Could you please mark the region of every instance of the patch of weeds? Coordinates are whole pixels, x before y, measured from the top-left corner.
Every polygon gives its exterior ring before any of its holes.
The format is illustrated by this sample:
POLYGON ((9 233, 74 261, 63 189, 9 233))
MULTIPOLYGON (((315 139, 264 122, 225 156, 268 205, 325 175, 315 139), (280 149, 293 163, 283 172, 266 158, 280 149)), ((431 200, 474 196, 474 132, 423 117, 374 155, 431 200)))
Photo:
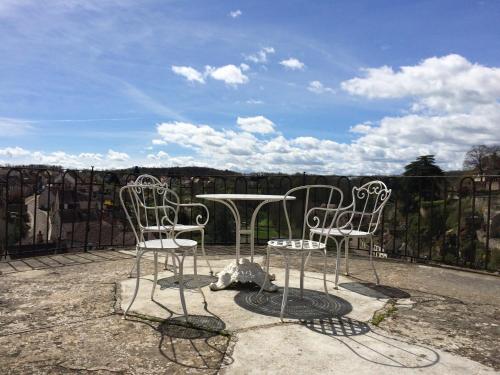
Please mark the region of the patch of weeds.
POLYGON ((378 326, 385 319, 395 314, 396 313, 398 309, 395 305, 395 301, 389 301, 385 307, 380 311, 375 312, 371 320, 371 324, 378 326))

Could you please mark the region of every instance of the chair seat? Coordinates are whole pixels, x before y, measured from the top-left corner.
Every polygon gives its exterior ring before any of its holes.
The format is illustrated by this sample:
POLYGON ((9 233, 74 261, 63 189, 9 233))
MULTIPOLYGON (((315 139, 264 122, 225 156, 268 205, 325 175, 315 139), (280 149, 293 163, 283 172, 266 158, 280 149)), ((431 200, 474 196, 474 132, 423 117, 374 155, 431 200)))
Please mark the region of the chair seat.
MULTIPOLYGON (((178 224, 176 225, 175 226, 175 231, 186 231, 204 229, 204 225, 188 225, 178 224)), ((149 232, 154 232, 154 231, 158 232, 158 230, 167 231, 172 229, 172 225, 167 225, 165 226, 160 226, 158 229, 158 226, 147 226, 143 228, 144 231, 149 232)))
POLYGON ((325 249, 326 245, 317 241, 307 240, 297 240, 291 239, 293 240, 272 240, 268 241, 268 246, 280 249, 297 250, 320 250, 325 249))
POLYGON ((312 227, 311 232, 315 234, 327 235, 334 237, 341 237, 345 236, 354 237, 363 237, 368 236, 371 234, 369 232, 354 230, 343 229, 342 231, 336 228, 332 228, 331 230, 320 228, 313 228, 312 227))
POLYGON ((179 249, 180 247, 185 248, 192 248, 197 246, 197 242, 193 240, 187 239, 176 239, 174 243, 174 239, 154 239, 156 240, 151 240, 140 242, 138 245, 139 248, 146 249, 158 250, 167 249, 179 249))

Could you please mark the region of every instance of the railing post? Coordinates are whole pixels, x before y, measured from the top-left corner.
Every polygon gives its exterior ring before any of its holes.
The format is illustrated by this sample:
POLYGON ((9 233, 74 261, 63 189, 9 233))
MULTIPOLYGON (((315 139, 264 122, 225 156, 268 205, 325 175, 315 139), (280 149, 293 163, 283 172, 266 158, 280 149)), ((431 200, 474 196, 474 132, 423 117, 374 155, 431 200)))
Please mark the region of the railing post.
POLYGON ((86 226, 85 228, 84 251, 87 252, 88 250, 88 237, 90 226, 89 228, 90 218, 91 204, 93 189, 94 168, 92 165, 91 170, 90 176, 89 191, 88 195, 87 214, 86 226))

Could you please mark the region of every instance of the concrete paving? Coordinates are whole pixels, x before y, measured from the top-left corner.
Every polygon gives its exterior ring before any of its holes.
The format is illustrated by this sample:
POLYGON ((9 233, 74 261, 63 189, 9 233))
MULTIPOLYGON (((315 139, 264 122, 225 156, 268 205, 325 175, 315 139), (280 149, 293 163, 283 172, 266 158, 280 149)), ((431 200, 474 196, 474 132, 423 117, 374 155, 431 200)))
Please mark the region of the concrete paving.
MULTIPOLYGON (((390 297, 381 293, 360 293, 361 283, 357 287, 351 278, 341 277, 339 290, 333 290, 333 282, 328 282, 328 298, 323 291, 323 274, 316 272, 306 272, 305 285, 306 291, 302 299, 298 293, 299 271, 292 270, 290 276, 291 296, 284 323, 280 322, 279 316, 282 294, 282 289, 275 293, 265 293, 262 298, 257 298, 258 289, 241 285, 236 288, 213 292, 206 286, 202 287, 202 294, 195 288, 185 289, 187 306, 192 322, 205 328, 228 332, 232 337, 221 372, 226 374, 301 373, 319 374, 338 373, 375 374, 423 373, 434 374, 479 374, 496 373, 492 369, 466 358, 418 344, 412 340, 382 331, 370 323, 374 313, 384 308, 390 297)), ((130 311, 131 315, 146 316, 174 322, 181 313, 179 290, 173 282, 172 271, 162 271, 159 275, 159 284, 151 301, 152 275, 142 276, 138 295, 130 311)), ((122 311, 128 306, 135 286, 136 278, 128 278, 119 282, 122 311)), ((270 272, 276 274, 276 285, 283 285, 284 269, 272 267, 270 272)), ((212 268, 220 271, 230 259, 211 260, 212 268)), ((185 274, 193 274, 192 259, 186 259, 185 274)), ((208 275, 208 267, 200 260, 198 270, 201 275, 208 275)), ((409 298, 399 298, 398 305, 411 304, 409 298)), ((206 285, 210 279, 203 276, 206 285)), ((327 279, 333 280, 331 273, 327 279)))

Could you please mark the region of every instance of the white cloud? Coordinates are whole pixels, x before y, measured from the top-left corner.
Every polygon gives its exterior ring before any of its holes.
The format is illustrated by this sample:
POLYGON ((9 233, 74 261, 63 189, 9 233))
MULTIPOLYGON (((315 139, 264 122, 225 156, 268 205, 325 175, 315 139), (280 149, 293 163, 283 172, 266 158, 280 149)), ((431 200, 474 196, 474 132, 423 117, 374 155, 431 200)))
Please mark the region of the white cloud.
MULTIPOLYGON (((300 172, 349 175, 401 173, 404 165, 421 154, 435 154, 440 165, 447 169, 460 168, 465 152, 474 144, 489 144, 500 143, 500 87, 499 68, 473 64, 457 54, 438 58, 427 59, 415 65, 396 69, 385 67, 367 69, 362 76, 345 81, 341 85, 348 93, 372 100, 407 99, 409 103, 408 108, 400 116, 393 115, 353 125, 350 130, 356 138, 352 142, 342 143, 330 139, 307 136, 290 137, 275 131, 274 123, 263 116, 238 117, 234 126, 228 129, 202 124, 194 124, 184 121, 166 122, 157 125, 157 137, 152 141, 158 151, 142 158, 134 158, 120 152, 110 150, 104 155, 88 152, 77 155, 61 152, 34 152, 18 147, 0 149, 0 163, 8 164, 50 163, 76 168, 88 168, 91 164, 101 168, 118 167, 128 167, 132 164, 149 166, 195 165, 242 171, 283 172, 300 172), (190 150, 191 156, 175 157, 167 154, 170 149, 159 149, 173 144, 190 150), (458 85, 454 79, 462 83, 458 85)), ((306 129, 311 124, 303 123, 301 128, 306 129)))
POLYGON ((111 149, 109 149, 107 154, 107 158, 110 160, 115 161, 125 161, 130 159, 129 155, 125 153, 121 152, 118 152, 111 149))
POLYGON ((237 18, 241 16, 242 15, 242 11, 238 9, 239 10, 231 11, 229 14, 229 16, 233 18, 237 18))
POLYGON ((294 70, 300 70, 304 69, 305 65, 304 63, 295 58, 288 58, 290 59, 283 60, 279 63, 287 69, 294 70))
POLYGON ((191 67, 187 66, 172 66, 172 70, 175 74, 180 75, 186 78, 188 81, 193 82, 205 83, 205 81, 202 73, 191 67))
POLYGON ((20 147, 8 147, 0 150, 0 165, 36 164, 59 165, 70 168, 90 168, 92 165, 99 169, 119 168, 130 167, 130 157, 124 153, 111 150, 104 156, 100 153, 88 152, 84 152, 77 154, 73 154, 62 151, 49 152, 28 150, 20 147))
POLYGON ((15 147, 9 147, 2 149, 0 149, 0 156, 6 156, 10 158, 16 158, 29 155, 30 153, 29 151, 17 146, 15 147))
POLYGON ((232 64, 229 64, 218 68, 206 66, 205 74, 216 80, 224 81, 227 85, 234 86, 247 83, 249 80, 247 76, 243 74, 242 69, 232 64))
POLYGON ((272 47, 264 47, 254 54, 244 56, 246 60, 258 64, 264 64, 268 62, 268 55, 270 54, 274 54, 276 50, 272 47))
POLYGON ((500 68, 492 68, 472 63, 460 55, 452 54, 442 57, 434 57, 426 59, 414 66, 403 66, 399 71, 395 71, 390 67, 370 68, 364 70, 364 77, 350 79, 341 84, 342 88, 351 94, 373 99, 378 98, 384 99, 409 97, 414 99, 412 110, 416 111, 425 110, 440 112, 458 112, 470 110, 477 105, 495 102, 500 96, 500 68))
POLYGON ((163 145, 167 143, 164 140, 160 139, 153 139, 152 142, 155 145, 163 145))
POLYGON ((248 104, 263 104, 264 102, 262 100, 256 99, 249 99, 245 102, 248 104))
POLYGON ((354 142, 388 161, 399 159, 406 162, 421 154, 434 154, 443 167, 450 169, 456 169, 461 167, 464 154, 473 144, 489 144, 500 143, 500 133, 498 129, 500 122, 500 69, 472 63, 460 55, 448 55, 448 56, 428 58, 414 66, 405 66, 396 71, 389 67, 371 68, 364 71, 364 77, 353 78, 342 83, 342 88, 351 94, 373 99, 410 98, 410 112, 401 116, 390 116, 382 118, 377 125, 364 123, 351 127, 352 132, 364 134, 354 142))
POLYGON ((147 157, 148 159, 153 160, 161 160, 169 157, 168 153, 167 153, 163 151, 159 151, 155 154, 148 154, 147 157))
POLYGON ((248 71, 250 68, 250 66, 244 63, 240 64, 240 67, 242 71, 248 71))
POLYGON ((30 121, 25 120, 21 119, 0 117, 0 134, 4 137, 12 137, 25 135, 33 130, 33 126, 32 126, 30 121))
POLYGON ((256 116, 254 117, 237 117, 237 123, 241 129, 250 133, 256 133, 265 134, 274 132, 274 123, 270 120, 262 116, 256 116))
POLYGON ((324 86, 320 81, 312 81, 309 83, 308 90, 317 94, 329 93, 333 93, 336 92, 332 88, 324 86))

